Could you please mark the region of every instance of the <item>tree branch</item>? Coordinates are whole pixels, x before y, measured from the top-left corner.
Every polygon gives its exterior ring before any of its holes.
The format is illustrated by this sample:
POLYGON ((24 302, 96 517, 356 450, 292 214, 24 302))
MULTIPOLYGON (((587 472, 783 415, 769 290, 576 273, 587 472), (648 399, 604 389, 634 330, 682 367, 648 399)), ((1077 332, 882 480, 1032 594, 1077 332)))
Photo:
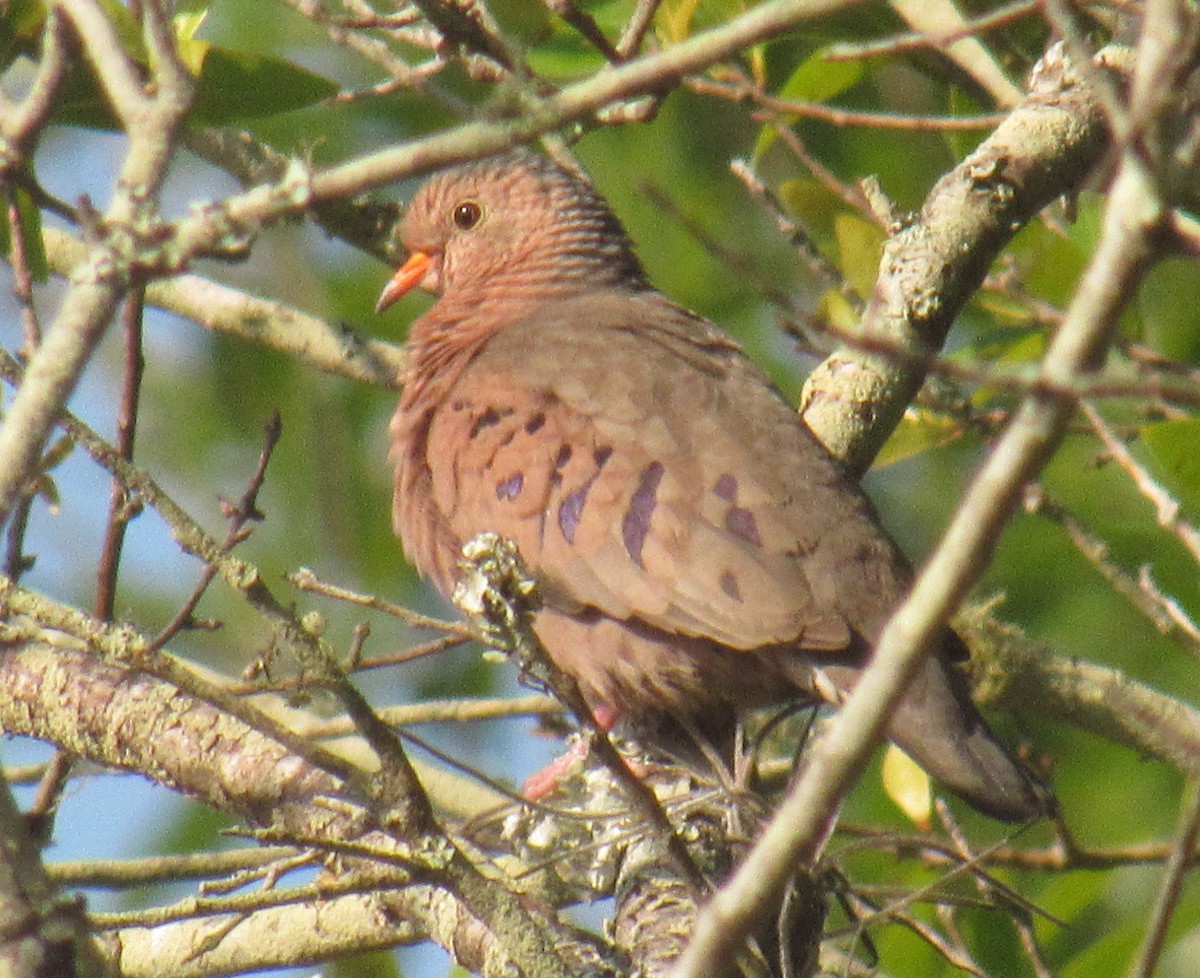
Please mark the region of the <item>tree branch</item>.
POLYGON ((807 378, 801 398, 801 411, 808 426, 855 478, 862 475, 907 409, 926 375, 919 361, 939 349, 955 319, 980 286, 994 258, 1024 224, 1055 198, 1075 191, 1098 160, 1108 140, 1105 119, 1097 96, 1055 47, 1035 73, 1030 94, 982 144, 932 188, 918 217, 894 229, 886 244, 875 287, 859 327, 864 339, 916 354, 914 359, 894 357, 847 343, 824 360, 807 378))
MULTIPOLYGON (((366 812, 348 799, 345 782, 310 764, 261 730, 164 680, 99 660, 62 634, 53 645, 22 634, 19 621, 5 630, 6 651, 0 658, 0 730, 46 740, 100 765, 134 771, 254 825, 270 825, 275 831, 320 841, 362 841, 381 854, 374 867, 395 885, 412 883, 414 877, 445 886, 419 849, 381 833, 366 812)), ((364 918, 350 933, 372 933, 367 945, 387 946, 416 938, 413 930, 396 929, 396 918, 407 919, 458 955, 465 968, 498 975, 508 964, 519 961, 526 976, 566 974, 554 964, 564 957, 597 962, 597 948, 580 944, 572 931, 557 931, 551 921, 539 921, 537 933, 556 941, 558 951, 538 964, 517 938, 520 927, 499 898, 507 890, 493 882, 485 902, 462 906, 446 917, 447 894, 436 895, 426 886, 369 895, 356 903, 364 918), (483 931, 476 912, 489 922, 483 931)), ((195 941, 207 928, 193 923, 171 925, 159 936, 158 973, 174 970, 162 955, 168 945, 180 948, 180 969, 192 955, 213 974, 213 959, 225 960, 234 948, 199 949, 195 941)), ((344 953, 343 935, 317 930, 300 944, 308 955, 344 953)), ((251 959, 263 962, 266 952, 261 948, 251 959)), ((320 915, 320 903, 302 912, 320 915)), ((109 946, 110 955, 129 953, 109 946)))

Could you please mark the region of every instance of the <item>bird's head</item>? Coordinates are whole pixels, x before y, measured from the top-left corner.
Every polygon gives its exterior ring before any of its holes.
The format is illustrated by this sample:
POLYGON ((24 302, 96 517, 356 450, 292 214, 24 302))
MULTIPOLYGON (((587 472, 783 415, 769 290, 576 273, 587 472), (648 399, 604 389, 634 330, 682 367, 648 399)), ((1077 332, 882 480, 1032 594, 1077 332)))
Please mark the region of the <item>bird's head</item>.
POLYGON ((601 197, 582 178, 546 158, 521 150, 449 170, 433 177, 415 194, 402 223, 402 240, 410 256, 381 292, 376 311, 382 311, 414 287, 467 300, 498 288, 555 292, 623 285, 645 287, 644 275, 625 231, 601 197))

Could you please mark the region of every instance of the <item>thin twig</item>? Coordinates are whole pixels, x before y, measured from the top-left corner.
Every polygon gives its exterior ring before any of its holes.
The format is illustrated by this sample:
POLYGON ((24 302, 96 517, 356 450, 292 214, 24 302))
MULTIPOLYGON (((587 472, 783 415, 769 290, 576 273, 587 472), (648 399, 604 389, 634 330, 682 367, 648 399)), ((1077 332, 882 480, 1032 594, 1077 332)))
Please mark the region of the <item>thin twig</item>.
POLYGON ((8 228, 9 258, 13 273, 13 294, 19 305, 24 335, 23 356, 27 359, 40 344, 42 331, 33 302, 33 275, 30 267, 28 243, 22 218, 18 189, 11 183, 5 181, 3 188, 6 205, 6 216, 8 228))
POLYGON ((745 160, 736 159, 730 162, 730 171, 767 210, 775 222, 776 226, 803 263, 820 287, 840 290, 844 295, 849 291, 841 271, 835 264, 824 257, 816 243, 803 225, 792 219, 781 200, 764 182, 745 160))
POLYGON ((625 56, 612 44, 591 15, 580 9, 574 0, 543 0, 548 8, 568 23, 591 44, 611 63, 618 63, 625 60, 625 56))
MULTIPOLYGON (((263 518, 257 507, 257 497, 265 479, 267 467, 282 431, 282 423, 279 413, 275 411, 264 427, 264 441, 256 468, 237 504, 224 506, 228 527, 226 538, 220 546, 221 555, 229 554, 235 546, 246 539, 251 529, 249 524, 263 518)), ((178 611, 150 642, 150 650, 155 651, 161 649, 181 631, 194 623, 193 615, 201 599, 218 573, 218 564, 206 560, 199 579, 192 592, 178 611)))
POLYGON ((1123 442, 1119 439, 1094 407, 1085 401, 1080 407, 1110 456, 1128 475, 1139 492, 1154 505, 1158 524, 1180 542, 1196 562, 1200 562, 1200 531, 1182 515, 1182 506, 1135 458, 1123 442))
POLYGON ((623 58, 631 58, 641 46, 643 40, 653 21, 654 16, 662 0, 638 0, 636 8, 624 28, 616 46, 617 50, 623 58))
POLYGON ((363 594, 322 580, 309 568, 303 567, 286 575, 286 579, 298 589, 332 598, 339 601, 384 612, 414 628, 435 629, 464 640, 476 638, 476 632, 464 623, 431 617, 373 595, 363 594))
POLYGON ((190 879, 203 880, 262 867, 296 854, 296 850, 290 847, 262 848, 243 848, 235 850, 160 856, 140 859, 116 860, 93 859, 55 862, 48 865, 47 870, 51 878, 62 885, 102 889, 138 888, 158 883, 177 883, 190 879))
POLYGON ((1177 839, 1169 859, 1165 865, 1157 899, 1141 946, 1129 972, 1130 978, 1149 978, 1154 972, 1165 945, 1168 927, 1176 909, 1181 895, 1185 876, 1192 863, 1192 856, 1200 831, 1200 781, 1194 778, 1189 781, 1183 797, 1183 811, 1177 832, 1177 839))
POLYGON ((1025 489, 1024 504, 1026 512, 1040 516, 1061 527, 1076 548, 1118 594, 1122 595, 1142 613, 1161 634, 1180 639, 1189 646, 1193 655, 1200 655, 1200 629, 1175 602, 1135 578, 1126 570, 1111 559, 1108 544, 1080 517, 1055 498, 1039 483, 1032 483, 1025 489))
POLYGON ((66 76, 68 60, 64 18, 58 6, 51 6, 47 11, 42 37, 42 49, 34 77, 24 97, 17 103, 9 103, 6 97, 0 116, 0 171, 6 179, 23 168, 33 145, 43 129, 55 105, 59 89, 66 76))
POLYGON ((738 102, 749 100, 762 108, 786 117, 807 118, 839 127, 858 127, 909 132, 970 132, 995 128, 1006 117, 1006 113, 992 113, 970 116, 935 116, 852 110, 810 101, 783 99, 768 94, 759 85, 750 83, 748 79, 734 75, 735 81, 724 81, 705 78, 688 79, 687 86, 695 92, 738 102))
MULTIPOLYGON (((124 366, 117 422, 116 450, 123 461, 133 461, 144 360, 142 346, 142 323, 144 308, 144 289, 140 287, 131 291, 126 299, 121 317, 123 336, 124 366)), ((96 591, 92 613, 98 618, 111 621, 113 615, 121 554, 126 528, 138 511, 134 501, 130 499, 127 487, 114 477, 112 482, 106 527, 96 574, 96 591)))
POLYGON ((955 41, 971 37, 992 29, 1005 26, 1013 21, 1040 13, 1043 0, 1015 0, 980 17, 965 21, 959 29, 938 34, 922 31, 907 33, 880 40, 860 43, 839 43, 832 45, 824 55, 824 59, 832 62, 859 60, 874 57, 883 57, 932 48, 939 49, 955 41))
POLYGON ((798 314, 798 302, 785 291, 776 287, 762 271, 760 264, 736 249, 725 244, 721 237, 711 234, 693 217, 682 210, 674 201, 668 193, 654 183, 646 182, 639 187, 642 194, 680 226, 708 252, 716 259, 738 275, 739 279, 753 284, 759 294, 791 315, 798 314))

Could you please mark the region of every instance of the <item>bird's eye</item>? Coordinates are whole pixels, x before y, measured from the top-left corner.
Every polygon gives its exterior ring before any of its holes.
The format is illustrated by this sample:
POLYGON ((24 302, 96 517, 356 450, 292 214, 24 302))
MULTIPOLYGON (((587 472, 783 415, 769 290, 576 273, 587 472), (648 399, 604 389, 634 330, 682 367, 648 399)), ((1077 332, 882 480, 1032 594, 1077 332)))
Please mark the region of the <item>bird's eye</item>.
POLYGON ((475 201, 469 200, 458 203, 453 209, 452 218, 455 225, 461 230, 469 230, 477 224, 482 216, 481 206, 475 201))

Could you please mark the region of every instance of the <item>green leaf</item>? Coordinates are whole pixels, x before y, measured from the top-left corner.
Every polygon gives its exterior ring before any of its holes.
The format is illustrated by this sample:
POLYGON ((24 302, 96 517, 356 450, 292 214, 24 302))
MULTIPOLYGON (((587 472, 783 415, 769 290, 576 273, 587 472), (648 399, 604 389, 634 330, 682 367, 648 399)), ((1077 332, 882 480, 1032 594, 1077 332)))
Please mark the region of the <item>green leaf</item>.
MULTIPOLYGON (((18 212, 24 241, 27 267, 33 279, 38 282, 45 282, 48 277, 48 266, 45 252, 40 212, 28 194, 19 188, 16 192, 18 212)), ((0 221, 0 248, 8 257, 9 263, 13 264, 11 230, 7 221, 0 221)))
MULTIPOLYGON (((323 971, 330 978, 400 978, 401 974, 394 954, 389 951, 375 951, 329 962, 323 971)), ((450 973, 451 977, 458 973, 458 968, 453 968, 450 973)), ((461 972, 468 978, 470 973, 461 972)))
POLYGON ((146 65, 148 60, 140 25, 133 17, 126 6, 116 0, 101 0, 100 4, 106 17, 115 30, 123 48, 128 55, 140 64, 146 65))
POLYGON ((40 461, 40 465, 43 473, 48 472, 55 468, 68 458, 74 450, 76 444, 72 436, 64 435, 54 441, 44 453, 40 461))
MULTIPOLYGON (((536 44, 529 48, 527 56, 530 66, 538 73, 554 79, 578 78, 598 70, 604 62, 604 56, 572 26, 559 17, 546 17, 546 23, 536 34, 536 44)), ((601 0, 584 5, 584 10, 593 20, 597 28, 615 45, 630 15, 630 6, 623 0, 601 0)), ((539 10, 546 16, 546 9, 540 4, 530 4, 525 0, 519 0, 516 5, 529 12, 526 16, 535 16, 539 10)))
POLYGON ((1066 225, 1066 235, 1062 233, 1061 225, 1032 220, 1019 234, 1007 252, 1015 261, 1026 290, 1045 302, 1062 307, 1068 303, 1098 239, 1103 199, 1093 194, 1085 193, 1080 195, 1075 205, 1076 213, 1073 221, 1066 225))
POLYGON ((791 101, 804 101, 822 103, 846 91, 861 79, 864 69, 860 61, 831 61, 826 59, 827 48, 822 48, 814 53, 797 67, 777 93, 777 97, 791 101))
MULTIPOLYGON (((811 55, 796 68, 775 95, 783 100, 824 103, 849 89, 861 79, 864 69, 860 61, 830 61, 825 58, 827 48, 822 48, 811 55)), ((779 137, 774 125, 764 125, 760 131, 752 156, 755 161, 761 158, 779 137)), ((784 116, 783 123, 790 125, 795 122, 797 116, 784 116)))
MULTIPOLYGON (((1047 335, 1041 328, 1021 329, 1009 326, 985 331, 954 353, 952 359, 971 367, 985 367, 989 364, 1001 365, 1010 368, 1024 368, 1030 383, 1034 380, 1038 364, 1044 355, 1047 344, 1047 335)), ((984 381, 978 385, 970 396, 970 402, 981 409, 994 398, 1004 393, 1004 388, 984 381)))
POLYGON ((845 203, 817 180, 809 178, 784 181, 776 190, 789 215, 802 224, 817 245, 823 249, 831 247, 836 238, 836 218, 847 209, 845 203))
POLYGON ((239 52, 193 40, 190 44, 206 46, 202 52, 191 51, 192 58, 199 53, 202 66, 192 120, 208 124, 222 124, 294 110, 314 104, 335 94, 339 86, 325 78, 285 60, 255 53, 239 52))
POLYGON ((1032 364, 1040 361, 1045 353, 1048 343, 1048 337, 1043 331, 1035 330, 1005 344, 1002 352, 997 353, 994 357, 997 361, 1006 364, 1032 364))
MULTIPOLYGON (((540 75, 555 79, 577 78, 599 69, 604 61, 603 55, 575 29, 558 18, 549 18, 538 34, 536 45, 529 48, 527 58, 530 67, 540 75)), ((589 10, 599 29, 611 39, 619 36, 621 22, 613 23, 610 16, 599 16, 613 7, 610 3, 599 10, 589 10)))
POLYGON ((46 503, 48 513, 53 516, 57 516, 61 511, 61 504, 62 496, 55 479, 47 473, 42 473, 33 480, 33 487, 34 495, 46 503))
POLYGON ((46 502, 50 515, 57 515, 61 505, 61 494, 56 480, 50 472, 71 455, 75 447, 74 439, 65 435, 56 440, 45 452, 40 461, 41 470, 33 481, 34 493, 46 502))
POLYGON ((1096 940, 1083 948, 1057 972, 1063 978, 1093 978, 1098 975, 1119 973, 1111 968, 1112 962, 1129 960, 1135 952, 1142 940, 1142 928, 1129 916, 1118 925, 1114 920, 1098 935, 1096 940))
POLYGON ((0 8, 4 12, 0 16, 0 71, 6 70, 19 55, 36 56, 45 21, 45 5, 37 0, 12 0, 12 2, 0 8))
MULTIPOLYGON (((955 159, 962 159, 976 148, 988 134, 985 130, 966 131, 948 130, 942 136, 955 159)), ((959 117, 967 117, 980 114, 985 109, 970 94, 957 87, 951 87, 948 96, 948 108, 950 116, 959 117)))
MULTIPOLYGON (((193 37, 180 36, 176 45, 182 63, 198 79, 196 97, 189 119, 194 123, 218 125, 267 116, 308 106, 334 95, 339 87, 327 79, 281 58, 223 48, 193 37)), ((120 128, 91 72, 79 69, 69 75, 55 120, 58 124, 113 130, 120 128)), ((147 64, 136 32, 127 52, 141 64, 147 64)), ((197 24, 188 19, 182 26, 184 35, 197 24)))
MULTIPOLYGON (((55 123, 94 129, 115 130, 120 128, 105 96, 97 84, 90 65, 85 59, 80 58, 68 74, 59 94, 58 105, 53 117, 55 123)), ((128 57, 138 65, 147 66, 148 60, 140 29, 126 7, 114 0, 100 0, 103 12, 118 36, 121 48, 128 57)))
POLYGON ((1142 323, 1141 339, 1163 355, 1193 364, 1200 363, 1200 332, 1197 328, 1196 308, 1190 298, 1200 294, 1200 270, 1193 259, 1171 258, 1157 264, 1148 275, 1136 299, 1136 307, 1142 323))
POLYGON ((561 81, 579 78, 599 69, 604 61, 603 56, 593 48, 563 40, 544 43, 528 53, 527 60, 531 69, 539 75, 551 79, 561 81))
POLYGON ((985 291, 981 291, 971 298, 971 305, 987 315, 994 325, 1001 328, 1028 328, 1036 325, 1034 314, 1027 303, 1005 293, 985 291))
POLYGON ((1179 420, 1165 421, 1144 426, 1141 431, 1141 440, 1149 450, 1162 473, 1166 475, 1171 490, 1191 512, 1200 512, 1200 453, 1196 450, 1200 442, 1200 417, 1179 420))

